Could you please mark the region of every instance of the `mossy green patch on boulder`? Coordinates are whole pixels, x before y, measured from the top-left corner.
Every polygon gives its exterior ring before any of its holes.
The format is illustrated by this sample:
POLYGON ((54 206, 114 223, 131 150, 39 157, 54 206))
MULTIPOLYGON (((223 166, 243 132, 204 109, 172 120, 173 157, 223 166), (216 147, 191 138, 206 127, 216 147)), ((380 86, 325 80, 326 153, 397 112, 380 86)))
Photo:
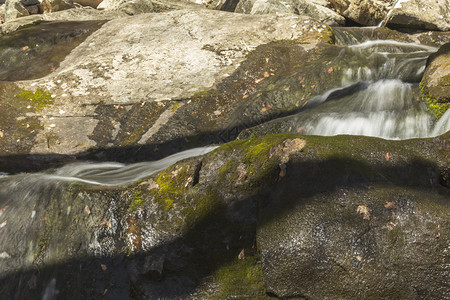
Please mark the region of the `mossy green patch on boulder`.
POLYGON ((423 76, 420 86, 423 100, 427 103, 431 111, 439 118, 450 108, 450 42, 441 47, 438 51, 430 56, 427 63, 427 67, 423 76))

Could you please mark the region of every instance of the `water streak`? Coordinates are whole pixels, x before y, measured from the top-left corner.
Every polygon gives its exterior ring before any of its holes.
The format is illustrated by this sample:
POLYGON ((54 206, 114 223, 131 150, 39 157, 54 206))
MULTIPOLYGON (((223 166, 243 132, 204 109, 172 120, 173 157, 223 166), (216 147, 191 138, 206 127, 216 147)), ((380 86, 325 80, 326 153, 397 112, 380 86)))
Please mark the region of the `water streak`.
POLYGON ((99 163, 89 163, 89 162, 69 164, 58 169, 51 173, 44 173, 38 175, 41 180, 48 181, 79 182, 93 185, 112 186, 124 185, 129 184, 150 176, 158 172, 163 170, 177 162, 184 159, 205 154, 211 152, 219 146, 211 146, 209 147, 203 147, 195 148, 180 152, 157 161, 147 162, 142 162, 128 165, 120 163, 111 162, 99 163))

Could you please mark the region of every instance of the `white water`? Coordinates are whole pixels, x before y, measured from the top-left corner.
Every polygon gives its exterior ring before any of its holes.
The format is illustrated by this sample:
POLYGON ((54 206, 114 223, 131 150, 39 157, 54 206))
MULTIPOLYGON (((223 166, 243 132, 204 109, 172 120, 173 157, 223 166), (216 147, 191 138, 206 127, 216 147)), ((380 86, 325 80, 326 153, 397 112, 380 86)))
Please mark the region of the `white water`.
POLYGON ((361 135, 377 137, 388 139, 405 139, 432 136, 433 115, 424 109, 423 104, 413 99, 411 84, 405 83, 399 80, 382 80, 369 84, 366 89, 335 101, 329 101, 309 111, 303 113, 298 120, 304 134, 331 136, 340 134, 361 135))
POLYGON ((49 174, 45 173, 39 174, 39 178, 45 181, 55 181, 78 182, 94 185, 111 186, 116 186, 129 184, 150 176, 172 165, 181 160, 192 157, 207 154, 219 146, 211 146, 209 147, 203 147, 195 148, 180 152, 157 161, 145 162, 130 164, 125 164, 113 162, 97 163, 88 163, 90 162, 68 164, 60 168, 49 174))
MULTIPOLYGON (((319 96, 313 97, 305 107, 311 109, 300 113, 297 118, 298 131, 304 134, 331 136, 342 134, 371 136, 389 139, 405 139, 430 137, 442 134, 450 130, 450 115, 449 111, 436 122, 434 115, 427 109, 425 104, 417 100, 413 90, 414 84, 401 81, 407 80, 418 83, 423 75, 428 56, 438 48, 411 43, 407 43, 390 40, 374 40, 350 45, 345 49, 350 49, 356 57, 367 57, 370 63, 366 66, 357 66, 344 71, 342 79, 342 86, 331 89, 319 96)), ((345 31, 340 33, 345 40, 353 41, 345 31)))

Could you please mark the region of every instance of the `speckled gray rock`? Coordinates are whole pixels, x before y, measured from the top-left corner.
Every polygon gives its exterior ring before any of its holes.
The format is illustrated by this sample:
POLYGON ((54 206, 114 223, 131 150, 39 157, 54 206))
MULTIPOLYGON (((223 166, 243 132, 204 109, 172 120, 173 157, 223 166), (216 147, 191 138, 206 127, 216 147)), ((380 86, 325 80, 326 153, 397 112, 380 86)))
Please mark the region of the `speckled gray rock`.
POLYGON ((427 30, 435 30, 446 31, 450 30, 450 0, 437 0, 433 1, 425 0, 399 0, 392 11, 387 21, 387 25, 393 27, 407 28, 427 30))
POLYGON ((380 23, 385 17, 396 1, 397 0, 328 0, 332 5, 336 11, 343 16, 349 19, 362 25, 376 25, 380 23))
POLYGON ((344 24, 344 18, 335 12, 323 5, 314 2, 303 0, 280 1, 278 0, 242 0, 238 2, 234 11, 238 13, 253 14, 261 14, 276 13, 287 14, 291 13, 309 16, 316 20, 323 22, 329 25, 333 25, 344 24))
POLYGON ((69 9, 74 7, 72 0, 43 0, 41 4, 41 9, 43 13, 48 13, 65 10, 69 9))
POLYGON ((28 16, 30 14, 22 4, 20 0, 7 0, 5 3, 5 22, 8 22, 24 16, 28 16))

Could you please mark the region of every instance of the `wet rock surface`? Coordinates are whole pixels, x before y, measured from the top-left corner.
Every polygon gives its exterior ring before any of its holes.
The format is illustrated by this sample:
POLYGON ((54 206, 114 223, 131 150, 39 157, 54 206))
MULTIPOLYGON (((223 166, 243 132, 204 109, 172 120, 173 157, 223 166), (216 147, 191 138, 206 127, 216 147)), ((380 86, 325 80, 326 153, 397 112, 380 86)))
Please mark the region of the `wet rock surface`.
POLYGON ((34 175, 2 179, 1 189, 2 259, 1 291, 3 295, 19 295, 21 299, 30 299, 53 284, 60 297, 96 296, 146 298, 207 298, 219 295, 256 298, 266 298, 262 276, 270 293, 280 297, 325 297, 350 293, 356 297, 419 297, 425 295, 436 298, 449 292, 445 286, 448 236, 448 188, 442 178, 448 178, 448 134, 438 138, 401 142, 359 137, 307 137, 292 135, 275 135, 229 143, 202 158, 196 158, 180 162, 148 179, 126 187, 101 188, 75 184, 57 184, 34 175), (26 187, 32 187, 35 197, 20 202, 26 187), (344 284, 335 285, 337 275, 344 284), (24 281, 29 283, 21 289, 18 285, 24 281))
MULTIPOLYGON (((328 28, 329 19, 308 9, 319 6, 338 10, 336 5, 347 5, 345 18, 377 23, 391 9, 387 1, 329 1, 307 1, 292 2, 291 15, 243 15, 204 9, 211 8, 233 11, 240 5, 253 4, 252 9, 282 2, 215 1, 199 3, 156 1, 106 1, 103 10, 80 8, 23 17, 1 25, 0 51, 0 166, 0 296, 10 299, 94 299, 241 299, 292 298, 305 299, 443 299, 448 293, 450 164, 448 127, 434 116, 422 102, 430 94, 446 106, 446 66, 449 32, 418 32, 407 34, 385 28, 328 28), (357 136, 313 137, 300 123, 311 117, 344 115, 368 105, 367 116, 379 111, 388 116, 379 132, 389 132, 387 124, 401 122, 401 135, 388 138, 437 137, 399 141, 357 136), (182 160, 165 169, 160 162, 148 162, 182 150, 213 144, 223 145, 206 155, 182 160), (433 124, 441 124, 442 131, 430 132, 433 124), (374 104, 367 100, 375 94, 379 96, 374 104), (148 174, 148 163, 158 170, 148 174), (141 164, 124 166, 120 162, 141 164), (393 106, 401 108, 392 114, 393 106)), ((335 117, 355 134, 371 135, 342 117, 335 117)), ((350 120, 360 120, 360 114, 350 114, 350 120)))
POLYGON ((440 117, 447 111, 450 106, 450 43, 447 43, 440 48, 436 53, 430 56, 427 62, 428 66, 420 84, 421 86, 422 96, 436 115, 440 117))

